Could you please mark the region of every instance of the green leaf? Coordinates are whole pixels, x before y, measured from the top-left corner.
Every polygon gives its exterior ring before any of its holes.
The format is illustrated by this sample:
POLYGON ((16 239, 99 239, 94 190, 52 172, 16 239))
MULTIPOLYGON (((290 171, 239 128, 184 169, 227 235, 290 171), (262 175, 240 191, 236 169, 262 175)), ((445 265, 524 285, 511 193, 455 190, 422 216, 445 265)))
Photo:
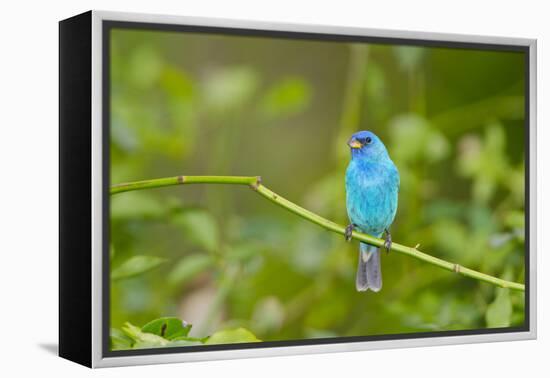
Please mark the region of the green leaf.
POLYGON ((122 326, 122 331, 129 337, 135 341, 134 348, 141 348, 162 347, 168 345, 169 341, 157 335, 149 333, 142 332, 141 329, 135 326, 128 322, 127 322, 122 326))
POLYGON ((120 330, 113 327, 110 331, 110 342, 111 350, 119 350, 132 349, 133 339, 128 336, 120 330))
POLYGON ((216 221, 211 214, 203 210, 190 210, 182 213, 178 214, 173 217, 173 222, 183 228, 185 232, 185 238, 197 245, 204 248, 209 251, 215 251, 218 246, 219 235, 218 228, 216 221))
POLYGON ((141 331, 157 335, 169 340, 172 340, 179 337, 183 337, 187 336, 192 326, 186 322, 178 318, 174 317, 162 317, 154 320, 148 323, 141 328, 141 331))
POLYGON ((153 256, 133 256, 124 262, 116 268, 112 270, 111 275, 111 279, 116 280, 132 277, 137 275, 142 274, 153 269, 157 267, 166 261, 166 259, 153 256))
POLYGON ((208 339, 208 336, 201 338, 185 336, 180 336, 172 339, 171 341, 191 341, 203 343, 208 339))
POLYGON ((512 306, 509 293, 509 289, 504 289, 498 288, 496 297, 494 301, 488 306, 486 313, 486 318, 487 326, 492 328, 497 327, 506 327, 510 326, 511 320, 512 310, 512 306))
POLYGON ((238 328, 236 329, 219 331, 210 336, 206 341, 205 344, 209 345, 212 344, 225 344, 238 343, 259 342, 261 341, 254 334, 248 330, 243 328, 238 328))
POLYGON ((168 346, 173 347, 181 346, 185 346, 202 345, 203 344, 200 339, 190 338, 180 338, 172 340, 171 340, 168 346))
POLYGON ((204 254, 193 254, 181 259, 170 272, 167 278, 168 283, 174 285, 181 285, 189 281, 202 272, 214 265, 214 260, 211 256, 204 254))

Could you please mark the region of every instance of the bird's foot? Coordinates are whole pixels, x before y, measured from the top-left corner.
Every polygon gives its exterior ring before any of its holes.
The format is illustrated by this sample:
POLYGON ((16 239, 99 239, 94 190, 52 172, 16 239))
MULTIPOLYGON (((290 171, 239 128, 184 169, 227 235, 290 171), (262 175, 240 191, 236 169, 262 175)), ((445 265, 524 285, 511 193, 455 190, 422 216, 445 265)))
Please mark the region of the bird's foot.
POLYGON ((385 233, 385 239, 384 246, 386 250, 386 254, 390 252, 392 244, 392 240, 390 232, 386 228, 385 233))
POLYGON ((350 224, 346 226, 345 231, 345 235, 344 233, 345 239, 345 240, 349 242, 352 238, 352 234, 354 227, 354 225, 352 224, 350 224))

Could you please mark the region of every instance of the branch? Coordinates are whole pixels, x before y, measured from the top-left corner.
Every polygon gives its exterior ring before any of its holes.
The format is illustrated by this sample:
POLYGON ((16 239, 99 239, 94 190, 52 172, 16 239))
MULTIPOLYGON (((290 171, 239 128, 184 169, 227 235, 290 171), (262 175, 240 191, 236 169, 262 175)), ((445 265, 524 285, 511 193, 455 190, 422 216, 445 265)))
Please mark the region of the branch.
MULTIPOLYGON (((274 203, 311 222, 316 224, 330 231, 344 235, 345 227, 333 222, 297 205, 273 192, 261 184, 261 177, 239 176, 177 176, 172 177, 131 182, 112 186, 110 190, 111 195, 129 191, 148 189, 177 185, 190 184, 220 184, 247 185, 259 194, 274 203)), ((429 255, 418 250, 418 246, 411 248, 394 242, 391 247, 391 251, 407 255, 449 271, 468 277, 504 288, 525 291, 525 285, 497 278, 429 255)), ((384 240, 362 233, 353 231, 352 238, 378 247, 383 247, 384 240)))

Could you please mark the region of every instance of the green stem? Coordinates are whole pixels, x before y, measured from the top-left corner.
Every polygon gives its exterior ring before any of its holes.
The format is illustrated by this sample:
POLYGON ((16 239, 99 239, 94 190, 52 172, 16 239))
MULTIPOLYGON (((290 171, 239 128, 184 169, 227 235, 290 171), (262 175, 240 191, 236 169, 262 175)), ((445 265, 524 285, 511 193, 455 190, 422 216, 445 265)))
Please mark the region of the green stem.
POLYGON ((147 180, 125 183, 112 186, 110 190, 111 195, 123 192, 130 191, 156 188, 184 184, 234 184, 249 185, 258 179, 255 177, 225 176, 175 176, 164 178, 147 180))
MULTIPOLYGON (((111 195, 128 191, 139 190, 186 184, 220 184, 247 185, 263 197, 301 217, 330 231, 344 235, 345 227, 324 218, 310 211, 299 206, 275 193, 261 184, 261 178, 252 176, 176 176, 165 178, 146 180, 120 184, 112 186, 110 191, 111 195)), ((504 288, 525 291, 524 284, 503 280, 435 257, 422 252, 415 247, 408 247, 394 242, 391 246, 391 251, 407 255, 449 271, 468 277, 504 288)), ((362 233, 353 231, 352 238, 378 247, 384 247, 384 240, 362 233)))

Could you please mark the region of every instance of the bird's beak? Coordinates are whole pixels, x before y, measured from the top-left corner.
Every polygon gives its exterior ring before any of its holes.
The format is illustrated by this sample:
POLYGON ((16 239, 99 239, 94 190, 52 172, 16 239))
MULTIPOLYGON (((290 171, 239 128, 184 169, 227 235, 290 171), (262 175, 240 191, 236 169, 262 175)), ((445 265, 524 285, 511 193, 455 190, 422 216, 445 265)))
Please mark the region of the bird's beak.
POLYGON ((362 147, 362 144, 358 141, 355 139, 350 139, 347 144, 348 144, 349 147, 353 149, 358 149, 362 147))

